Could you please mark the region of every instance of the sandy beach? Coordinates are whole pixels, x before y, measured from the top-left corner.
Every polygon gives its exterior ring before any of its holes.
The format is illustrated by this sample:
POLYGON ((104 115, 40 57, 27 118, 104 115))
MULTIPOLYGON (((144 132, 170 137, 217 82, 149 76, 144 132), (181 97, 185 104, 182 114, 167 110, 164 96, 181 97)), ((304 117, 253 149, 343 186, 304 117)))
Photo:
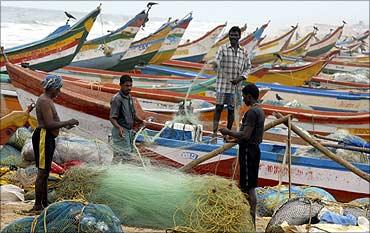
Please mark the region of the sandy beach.
MULTIPOLYGON (((7 225, 17 219, 22 218, 27 216, 25 215, 19 214, 19 210, 20 211, 28 210, 32 208, 34 202, 33 201, 21 202, 5 202, 1 201, 1 224, 0 226, 1 230, 7 225)), ((149 233, 149 232, 153 233, 154 232, 163 233, 167 232, 164 230, 158 230, 138 228, 128 227, 122 225, 122 228, 124 232, 129 233, 149 233)), ((257 226, 256 228, 257 232, 264 232, 265 229, 270 219, 270 217, 258 217, 257 220, 257 226)))

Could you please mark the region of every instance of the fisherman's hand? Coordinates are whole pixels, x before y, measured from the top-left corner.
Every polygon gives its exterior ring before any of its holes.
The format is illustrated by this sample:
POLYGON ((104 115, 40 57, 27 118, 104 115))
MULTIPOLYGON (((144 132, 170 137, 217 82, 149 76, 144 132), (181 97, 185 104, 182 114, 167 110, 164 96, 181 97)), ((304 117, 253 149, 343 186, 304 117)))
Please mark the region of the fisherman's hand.
POLYGON ((231 131, 227 128, 223 128, 219 129, 219 132, 223 135, 229 135, 227 134, 231 131))
POLYGON ((68 125, 65 126, 65 128, 70 129, 74 127, 75 126, 79 125, 79 121, 73 118, 67 121, 68 125))
POLYGON ((244 77, 240 76, 239 78, 233 79, 230 81, 233 85, 235 85, 244 80, 244 77))
POLYGON ((124 137, 125 136, 125 132, 123 127, 119 127, 118 129, 120 138, 121 137, 124 137))

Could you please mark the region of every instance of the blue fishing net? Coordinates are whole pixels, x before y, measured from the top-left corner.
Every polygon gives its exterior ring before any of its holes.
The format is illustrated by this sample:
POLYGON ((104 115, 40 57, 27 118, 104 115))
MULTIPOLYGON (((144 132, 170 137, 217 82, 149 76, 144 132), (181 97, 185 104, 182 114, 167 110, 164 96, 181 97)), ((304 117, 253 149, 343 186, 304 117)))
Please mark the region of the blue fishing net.
POLYGON ((33 217, 27 217, 19 219, 16 220, 11 223, 1 230, 1 233, 30 233, 31 231, 31 229, 32 223, 35 217, 31 216, 33 217))
MULTIPOLYGON (((288 186, 282 185, 279 190, 278 186, 261 188, 262 187, 256 188, 257 204, 257 214, 260 216, 272 216, 273 212, 283 204, 289 200, 289 191, 288 186)), ((334 197, 329 193, 323 189, 315 187, 301 186, 291 186, 291 198, 300 197, 317 198, 330 201, 336 201, 334 197)))
POLYGON ((359 147, 370 148, 370 143, 360 137, 353 135, 347 135, 342 139, 344 143, 345 144, 359 147))
POLYGON ((108 206, 99 204, 91 204, 85 205, 81 202, 69 201, 63 201, 61 202, 54 203, 47 208, 34 220, 33 225, 35 232, 53 232, 57 233, 66 232, 83 232, 87 233, 122 232, 120 221, 108 206))

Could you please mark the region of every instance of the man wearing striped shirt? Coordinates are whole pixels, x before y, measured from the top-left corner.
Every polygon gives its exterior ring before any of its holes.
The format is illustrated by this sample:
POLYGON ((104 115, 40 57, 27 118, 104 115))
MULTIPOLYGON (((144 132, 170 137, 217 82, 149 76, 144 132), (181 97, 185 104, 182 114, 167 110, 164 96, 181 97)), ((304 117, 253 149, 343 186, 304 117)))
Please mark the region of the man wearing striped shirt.
POLYGON ((239 27, 235 26, 229 30, 229 41, 231 42, 220 47, 216 55, 216 60, 209 62, 217 72, 216 91, 216 105, 213 123, 213 132, 212 143, 216 142, 218 126, 222 111, 226 103, 228 111, 227 124, 227 128, 231 130, 234 120, 234 109, 241 105, 241 91, 242 87, 241 83, 247 78, 251 65, 250 60, 246 52, 239 44, 239 40, 241 36, 241 31, 239 27))

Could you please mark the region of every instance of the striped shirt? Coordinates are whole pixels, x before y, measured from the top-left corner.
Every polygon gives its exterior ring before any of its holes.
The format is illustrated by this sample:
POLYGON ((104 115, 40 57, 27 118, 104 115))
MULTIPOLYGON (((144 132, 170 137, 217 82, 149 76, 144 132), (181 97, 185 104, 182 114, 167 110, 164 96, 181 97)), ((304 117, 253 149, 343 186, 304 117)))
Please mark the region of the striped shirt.
POLYGON ((216 62, 218 66, 217 75, 216 88, 216 92, 225 93, 235 93, 235 91, 241 92, 242 87, 240 82, 235 86, 230 81, 238 78, 242 76, 246 78, 250 70, 251 65, 250 60, 247 54, 243 48, 239 46, 236 53, 233 47, 229 43, 220 47, 216 55, 216 62))

